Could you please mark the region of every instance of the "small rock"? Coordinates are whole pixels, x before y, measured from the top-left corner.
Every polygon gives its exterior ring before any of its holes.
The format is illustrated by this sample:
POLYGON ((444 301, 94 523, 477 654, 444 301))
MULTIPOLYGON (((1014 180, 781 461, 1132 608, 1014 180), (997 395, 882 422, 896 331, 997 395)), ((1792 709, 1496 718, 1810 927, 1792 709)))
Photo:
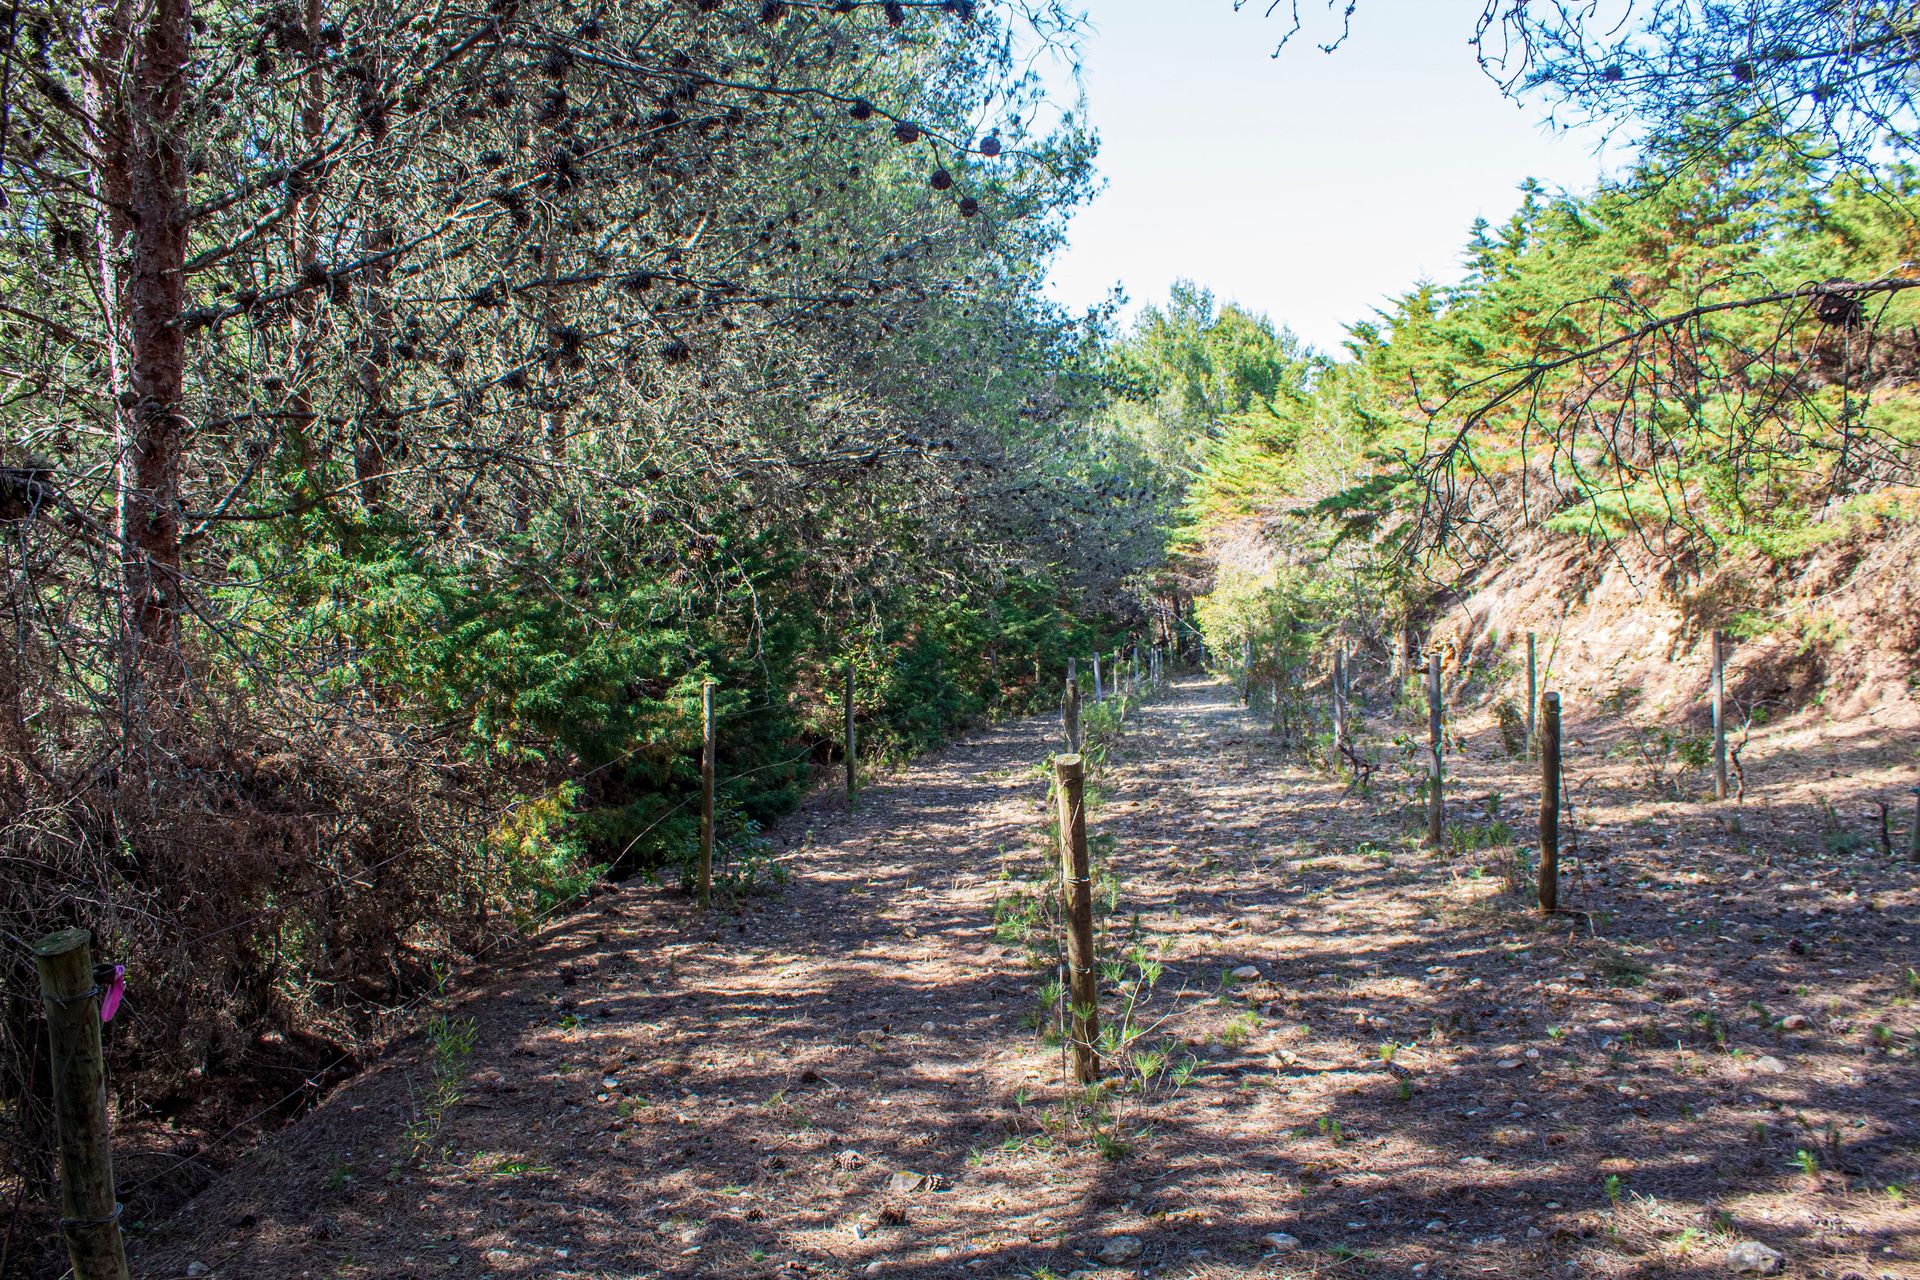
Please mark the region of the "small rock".
POLYGON ((199 1277, 206 1276, 211 1270, 209 1265, 199 1260, 193 1260, 187 1265, 185 1274, 189 1277, 199 1277))
POLYGON ((1518 1069, 1522 1064, 1520 1060, 1516 1059, 1506 1059, 1498 1062, 1498 1068, 1504 1070, 1511 1070, 1518 1069))
POLYGON ((925 1183, 925 1177, 917 1172, 902 1170, 891 1175, 888 1184, 888 1190, 891 1194, 900 1195, 911 1194, 921 1189, 925 1183))
POLYGON ((1784 1255, 1778 1251, 1758 1242, 1744 1241, 1729 1248, 1726 1255, 1726 1262, 1732 1273, 1738 1275, 1769 1275, 1779 1273, 1784 1267, 1784 1255))
POLYGON ((1424 1230, 1429 1233, 1444 1233, 1447 1229, 1447 1225, 1443 1220, 1435 1219, 1425 1224, 1424 1230))
POLYGON ((863 1269, 863 1274, 873 1276, 881 1275, 885 1269, 885 1262, 877 1260, 868 1263, 863 1269))
POLYGON ((1763 1055, 1755 1061, 1754 1066, 1756 1070, 1769 1074, 1780 1075, 1785 1074, 1788 1068, 1786 1064, 1778 1058, 1771 1055, 1763 1055))
POLYGON ((1462 1166, 1475 1168, 1490 1167, 1492 1162, 1489 1158, 1481 1156, 1468 1156, 1460 1159, 1458 1163, 1462 1166))
POLYGON ((1263 1242, 1270 1252, 1281 1253, 1296 1251, 1302 1247, 1301 1241, 1293 1235, 1283 1232, 1266 1233, 1262 1238, 1263 1242))
POLYGON ((1790 1031, 1800 1031, 1809 1029, 1811 1025, 1810 1019, 1805 1014, 1792 1014, 1784 1018, 1781 1022, 1782 1029, 1790 1031))
POLYGON ((1231 975, 1234 979, 1242 981, 1254 981, 1261 978, 1261 970, 1254 965, 1248 964, 1237 967, 1231 971, 1231 975))
POLYGON ((1131 1261, 1140 1256, 1143 1250, 1142 1242, 1136 1237, 1121 1234, 1105 1242, 1096 1254, 1097 1260, 1109 1265, 1120 1265, 1131 1261))

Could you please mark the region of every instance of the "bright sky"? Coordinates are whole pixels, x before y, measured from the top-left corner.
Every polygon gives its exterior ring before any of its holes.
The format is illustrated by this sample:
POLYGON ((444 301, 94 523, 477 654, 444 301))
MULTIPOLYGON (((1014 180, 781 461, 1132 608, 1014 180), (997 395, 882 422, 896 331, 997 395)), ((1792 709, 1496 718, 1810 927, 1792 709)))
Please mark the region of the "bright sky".
POLYGON ((1116 282, 1124 286, 1131 307, 1163 301, 1173 280, 1185 277, 1284 323, 1323 351, 1338 353, 1346 326, 1421 279, 1454 279, 1473 218, 1503 221, 1518 203, 1517 184, 1530 175, 1553 187, 1587 188, 1602 172, 1593 132, 1547 134, 1541 104, 1513 104, 1481 72, 1468 41, 1484 0, 1360 0, 1350 41, 1330 56, 1316 46, 1338 29, 1318 0, 1299 0, 1306 29, 1276 60, 1271 54, 1289 22, 1286 0, 1272 18, 1261 16, 1268 0, 1250 0, 1237 15, 1230 0, 1085 0, 1096 29, 1084 46, 1084 78, 1091 121, 1103 139, 1098 165, 1110 185, 1074 222, 1050 282, 1055 298, 1079 308, 1098 302, 1116 282))

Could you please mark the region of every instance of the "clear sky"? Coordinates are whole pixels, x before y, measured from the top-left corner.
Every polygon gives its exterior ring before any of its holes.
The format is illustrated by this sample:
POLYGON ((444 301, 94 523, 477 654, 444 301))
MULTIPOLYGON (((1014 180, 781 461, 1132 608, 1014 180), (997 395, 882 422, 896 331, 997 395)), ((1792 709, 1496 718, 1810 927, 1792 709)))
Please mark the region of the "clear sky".
POLYGON ((1332 55, 1316 45, 1339 30, 1320 0, 1299 0, 1306 29, 1276 60, 1273 50, 1290 23, 1287 0, 1271 18, 1263 16, 1268 0, 1251 0, 1236 14, 1231 0, 1084 0, 1096 29, 1085 42, 1083 75, 1090 121, 1103 137, 1099 167, 1109 186, 1076 217, 1050 282, 1054 297, 1077 308, 1096 303, 1118 282, 1131 305, 1163 301, 1172 281, 1185 277, 1286 324, 1317 347, 1337 355, 1345 326, 1421 279, 1454 279, 1473 218, 1503 221, 1518 203, 1517 184, 1530 175, 1553 187, 1588 188, 1601 173, 1597 134, 1544 131, 1541 103, 1514 104, 1478 68, 1469 40, 1484 0, 1360 0, 1350 40, 1332 55))

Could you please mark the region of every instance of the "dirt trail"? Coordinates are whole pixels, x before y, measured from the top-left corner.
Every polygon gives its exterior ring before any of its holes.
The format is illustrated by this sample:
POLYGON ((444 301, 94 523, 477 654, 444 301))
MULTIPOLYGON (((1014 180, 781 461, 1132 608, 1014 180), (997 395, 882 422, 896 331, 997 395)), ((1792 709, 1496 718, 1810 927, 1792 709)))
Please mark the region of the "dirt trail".
MULTIPOLYGON (((994 914, 1044 884, 1044 759, 1055 734, 1050 717, 989 729, 872 787, 851 817, 826 801, 782 826, 794 879, 782 895, 705 918, 671 894, 635 887, 600 899, 448 1012, 475 1025, 434 1127, 433 1039, 419 1037, 253 1153, 136 1253, 139 1275, 238 1277, 764 1277, 1167 1276, 1722 1275, 1730 1243, 1766 1241, 1804 1275, 1920 1275, 1920 1223, 1883 1186, 1916 1178, 1912 1007, 1898 986, 1912 946, 1912 875, 1884 893, 1882 931, 1796 967, 1783 998, 1749 946, 1696 958, 1670 912, 1696 885, 1665 859, 1598 939, 1578 917, 1537 925, 1475 854, 1439 855, 1411 848, 1397 796, 1371 801, 1283 754, 1223 685, 1192 679, 1135 715, 1100 778, 1096 859, 1113 874, 1107 944, 1165 965, 1137 1017, 1149 1077, 1087 1109, 1061 1084, 1059 1054, 1034 1031, 1045 949, 994 914), (1808 1035, 1745 1020, 1748 991, 1807 1010, 1808 1035), (1816 1151, 1814 1170, 1790 1166, 1796 1148, 1816 1151)), ((1625 833, 1610 836, 1609 876, 1635 881, 1625 833)), ((1569 892, 1589 907, 1611 892, 1595 876, 1569 892)), ((1503 785, 1490 763, 1471 784, 1503 785)))

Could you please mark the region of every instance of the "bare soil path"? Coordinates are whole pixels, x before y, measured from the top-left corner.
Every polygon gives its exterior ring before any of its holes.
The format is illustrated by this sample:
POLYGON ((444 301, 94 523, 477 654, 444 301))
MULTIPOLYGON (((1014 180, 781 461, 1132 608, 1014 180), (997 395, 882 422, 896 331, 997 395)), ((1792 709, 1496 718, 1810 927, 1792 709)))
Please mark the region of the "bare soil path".
MULTIPOLYGON (((1099 776, 1096 861, 1106 869, 1104 932, 1121 983, 1162 967, 1136 1009, 1122 1085, 1090 1103, 1063 1083, 1038 990, 1052 975, 1045 921, 1021 914, 1046 885, 1045 774, 1056 725, 1049 717, 990 728, 870 788, 852 816, 825 800, 781 828, 794 878, 782 895, 704 916, 666 892, 633 886, 596 901, 446 1012, 451 1031, 418 1037, 262 1146, 135 1252, 142 1277, 921 1277, 1690 1276, 1728 1275, 1727 1248, 1747 1240, 1780 1250, 1792 1275, 1920 1276, 1920 1071, 1915 1071, 1914 872, 1814 872, 1782 854, 1728 868, 1726 842, 1621 826, 1593 836, 1606 857, 1568 884, 1576 914, 1540 924, 1500 882, 1499 799, 1455 817, 1488 828, 1488 847, 1443 854, 1414 849, 1391 779, 1370 798, 1284 754, 1223 684, 1193 679, 1135 713, 1099 776), (1873 904, 1842 937, 1800 925, 1816 895, 1873 904), (1690 927, 1715 893, 1712 932, 1690 927)), ((1525 778, 1469 750, 1459 763, 1465 792, 1524 794, 1525 778)))

